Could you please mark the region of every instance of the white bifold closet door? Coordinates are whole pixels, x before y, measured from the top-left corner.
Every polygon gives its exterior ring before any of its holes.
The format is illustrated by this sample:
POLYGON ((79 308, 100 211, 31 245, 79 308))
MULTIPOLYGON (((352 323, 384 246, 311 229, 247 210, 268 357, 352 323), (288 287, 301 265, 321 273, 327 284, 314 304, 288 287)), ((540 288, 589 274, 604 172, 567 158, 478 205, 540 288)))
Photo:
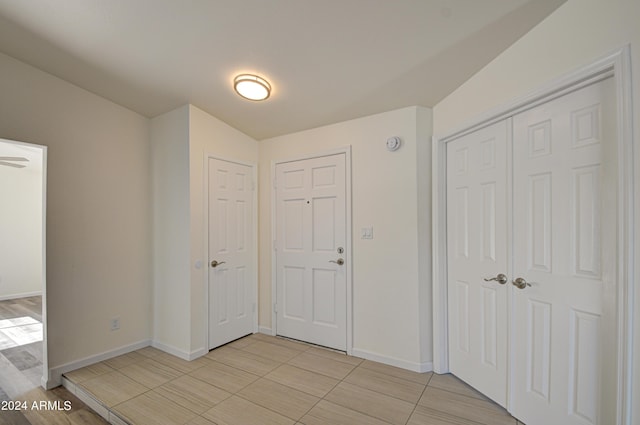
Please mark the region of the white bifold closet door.
POLYGON ((449 328, 449 358, 452 371, 467 382, 501 405, 506 406, 507 386, 507 317, 508 288, 506 284, 497 282, 498 274, 507 274, 507 160, 507 123, 503 121, 448 143, 447 149, 448 270, 449 328))
POLYGON ((449 143, 447 148, 448 270, 450 365, 452 372, 503 406, 526 425, 549 424, 610 424, 615 422, 615 392, 616 360, 606 352, 615 346, 616 188, 615 108, 613 82, 610 78, 570 93, 449 143), (501 273, 508 277, 507 282, 485 281, 501 273))

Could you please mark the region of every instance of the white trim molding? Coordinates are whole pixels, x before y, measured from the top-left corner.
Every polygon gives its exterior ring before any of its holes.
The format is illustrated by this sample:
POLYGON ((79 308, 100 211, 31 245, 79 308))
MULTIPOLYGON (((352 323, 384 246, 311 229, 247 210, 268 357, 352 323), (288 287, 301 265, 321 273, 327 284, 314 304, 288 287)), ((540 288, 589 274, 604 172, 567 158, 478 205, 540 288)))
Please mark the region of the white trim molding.
POLYGON ((43 377, 42 382, 42 386, 48 390, 56 387, 62 385, 62 375, 65 373, 107 360, 117 356, 125 354, 147 347, 151 344, 151 340, 143 340, 138 342, 130 344, 111 350, 77 360, 49 369, 48 373, 48 377, 43 377))
POLYGON ((412 371, 420 373, 430 372, 433 371, 433 362, 427 362, 419 363, 383 355, 366 350, 353 348, 351 356, 361 358, 412 371))
POLYGON ((264 326, 260 326, 258 332, 258 333, 267 335, 271 336, 275 336, 275 333, 272 328, 264 326))
POLYGON ((0 296, 0 301, 12 300, 15 299, 26 298, 36 296, 40 296, 42 295, 42 291, 35 291, 31 292, 14 294, 4 296, 0 296))
POLYGON ((528 95, 490 111, 445 136, 433 138, 432 152, 433 252, 433 327, 434 345, 433 364, 435 373, 449 372, 448 353, 447 297, 446 194, 446 144, 456 138, 510 117, 580 88, 609 77, 613 77, 616 91, 618 178, 617 184, 618 218, 617 250, 619 254, 617 269, 618 280, 617 305, 617 401, 617 425, 632 425, 633 350, 634 286, 634 264, 635 242, 633 237, 635 228, 634 193, 634 152, 631 78, 631 50, 629 46, 625 46, 610 54, 569 74, 555 80, 528 95))
POLYGON ((156 341, 152 341, 150 344, 151 346, 169 354, 177 357, 187 361, 191 361, 203 356, 207 354, 208 350, 204 347, 194 350, 190 352, 184 351, 169 345, 156 341))

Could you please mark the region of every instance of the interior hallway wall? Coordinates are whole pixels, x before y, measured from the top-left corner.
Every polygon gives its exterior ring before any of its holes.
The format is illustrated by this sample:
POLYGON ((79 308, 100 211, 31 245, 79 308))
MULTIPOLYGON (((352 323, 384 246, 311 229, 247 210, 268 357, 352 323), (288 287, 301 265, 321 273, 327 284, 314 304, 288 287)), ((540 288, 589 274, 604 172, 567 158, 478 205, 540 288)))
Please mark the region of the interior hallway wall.
POLYGON ((48 354, 49 368, 59 368, 84 358, 141 342, 149 341, 151 332, 150 177, 149 144, 149 122, 147 118, 3 54, 0 56, 0 137, 48 146, 47 191, 47 245, 46 286, 48 354), (120 330, 111 332, 109 323, 114 316, 120 318, 120 330))
POLYGON ((193 359, 208 352, 208 316, 206 290, 210 259, 206 258, 207 226, 207 197, 204 184, 206 174, 205 157, 210 154, 222 159, 258 164, 258 142, 203 111, 192 105, 185 105, 151 120, 151 142, 153 202, 154 325, 153 344, 157 347, 185 359, 193 359))
POLYGON ((352 152, 352 207, 353 247, 352 258, 347 257, 345 261, 352 261, 353 291, 353 354, 416 370, 431 369, 432 354, 431 339, 431 294, 430 221, 418 215, 419 207, 422 214, 430 208, 431 112, 428 108, 410 107, 266 140, 260 142, 259 248, 260 254, 259 298, 260 326, 265 330, 271 330, 272 294, 272 189, 272 161, 301 157, 351 145, 352 152), (385 141, 390 136, 399 136, 402 140, 402 147, 393 153, 386 150, 385 141), (373 226, 373 240, 360 239, 361 228, 373 226))

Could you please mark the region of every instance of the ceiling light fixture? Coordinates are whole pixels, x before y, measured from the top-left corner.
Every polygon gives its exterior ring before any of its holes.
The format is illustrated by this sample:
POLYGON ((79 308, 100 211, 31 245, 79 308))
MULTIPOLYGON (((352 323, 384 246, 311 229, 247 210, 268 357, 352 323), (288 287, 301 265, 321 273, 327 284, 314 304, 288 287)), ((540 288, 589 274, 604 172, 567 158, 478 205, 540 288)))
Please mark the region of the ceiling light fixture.
POLYGON ((240 74, 234 78, 234 89, 239 95, 247 99, 257 101, 265 100, 270 96, 271 90, 271 85, 264 79, 256 75, 248 74, 240 74))

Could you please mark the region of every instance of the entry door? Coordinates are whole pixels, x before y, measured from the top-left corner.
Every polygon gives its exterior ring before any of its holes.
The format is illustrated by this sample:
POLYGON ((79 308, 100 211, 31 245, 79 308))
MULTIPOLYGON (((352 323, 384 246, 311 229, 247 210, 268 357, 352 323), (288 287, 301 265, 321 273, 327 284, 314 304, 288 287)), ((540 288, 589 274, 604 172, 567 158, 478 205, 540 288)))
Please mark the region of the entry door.
POLYGON ((333 155, 277 164, 275 168, 276 182, 276 284, 277 300, 275 305, 277 334, 341 350, 346 350, 347 274, 346 229, 346 154, 333 155))
POLYGON ((253 174, 252 167, 222 160, 210 158, 208 164, 209 191, 208 196, 209 244, 208 280, 209 284, 209 349, 214 348, 253 332, 254 326, 254 295, 255 291, 254 254, 253 201, 254 197, 253 174))
POLYGON ((508 327, 507 304, 508 288, 506 284, 507 264, 507 213, 506 192, 507 170, 507 125, 504 121, 452 141, 447 146, 447 207, 448 211, 447 228, 448 239, 449 359, 450 371, 501 405, 506 407, 507 383, 507 333, 508 327))
POLYGON ((616 168, 615 109, 613 79, 607 79, 514 117, 514 278, 522 278, 520 289, 513 287, 514 316, 513 343, 513 414, 528 425, 560 423, 568 425, 615 424, 615 396, 616 356, 607 355, 616 344, 615 330, 616 194, 616 168))

